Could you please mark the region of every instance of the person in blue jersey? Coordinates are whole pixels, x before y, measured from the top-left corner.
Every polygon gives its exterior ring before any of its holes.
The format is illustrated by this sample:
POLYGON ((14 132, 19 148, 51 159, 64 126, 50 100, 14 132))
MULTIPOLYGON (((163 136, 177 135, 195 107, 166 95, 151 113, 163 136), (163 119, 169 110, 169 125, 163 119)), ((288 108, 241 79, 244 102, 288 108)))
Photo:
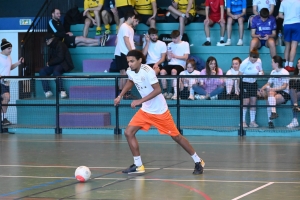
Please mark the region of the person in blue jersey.
POLYGON ((68 48, 74 48, 77 46, 99 46, 100 44, 100 40, 98 39, 86 38, 82 36, 74 36, 72 32, 65 32, 62 22, 60 20, 61 14, 59 9, 56 8, 51 11, 52 15, 52 19, 50 19, 47 28, 47 32, 50 33, 54 34, 54 36, 58 38, 66 44, 68 48))

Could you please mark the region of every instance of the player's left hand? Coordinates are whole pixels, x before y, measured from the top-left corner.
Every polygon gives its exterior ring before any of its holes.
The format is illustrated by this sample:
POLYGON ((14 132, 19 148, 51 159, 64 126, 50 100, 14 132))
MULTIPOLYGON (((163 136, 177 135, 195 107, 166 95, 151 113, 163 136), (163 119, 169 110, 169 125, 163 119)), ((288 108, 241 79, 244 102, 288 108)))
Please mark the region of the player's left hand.
POLYGON ((118 106, 121 100, 121 97, 119 96, 115 98, 114 101, 114 106, 118 106))
POLYGON ((134 108, 137 106, 142 104, 141 100, 133 100, 131 104, 131 107, 134 108))
POLYGON ((24 63, 24 59, 25 58, 21 57, 18 62, 19 65, 23 63, 24 63))

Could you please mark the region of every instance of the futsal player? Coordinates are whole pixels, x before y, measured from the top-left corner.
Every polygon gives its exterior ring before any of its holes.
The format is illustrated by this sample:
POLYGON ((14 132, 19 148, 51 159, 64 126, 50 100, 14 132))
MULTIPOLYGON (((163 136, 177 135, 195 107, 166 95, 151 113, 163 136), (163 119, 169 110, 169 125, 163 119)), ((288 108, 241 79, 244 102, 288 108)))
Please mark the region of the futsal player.
POLYGON ((131 104, 132 109, 142 104, 142 106, 133 117, 129 123, 125 131, 125 135, 131 151, 133 155, 134 163, 128 168, 121 172, 129 174, 136 173, 144 173, 145 169, 141 157, 139 149, 139 145, 135 135, 139 129, 147 131, 151 126, 155 126, 161 134, 166 134, 172 137, 172 139, 178 143, 184 150, 190 154, 195 163, 195 167, 193 173, 195 175, 203 173, 205 163, 197 154, 187 139, 180 134, 174 122, 167 105, 166 101, 161 92, 160 86, 154 70, 146 64, 142 64, 145 60, 143 53, 138 50, 130 50, 127 55, 127 60, 129 67, 126 72, 128 76, 128 80, 120 94, 114 101, 114 105, 117 106, 120 102, 123 95, 135 85, 142 98, 137 100, 133 100, 131 104))

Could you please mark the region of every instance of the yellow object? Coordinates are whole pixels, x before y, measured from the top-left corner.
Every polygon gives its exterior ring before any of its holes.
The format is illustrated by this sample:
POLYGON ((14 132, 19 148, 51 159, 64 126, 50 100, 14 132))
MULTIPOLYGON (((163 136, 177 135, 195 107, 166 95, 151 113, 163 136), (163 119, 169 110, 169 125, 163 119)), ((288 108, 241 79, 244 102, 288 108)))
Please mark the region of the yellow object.
POLYGON ((132 5, 132 4, 131 0, 115 0, 115 6, 118 7, 130 5, 132 5))
MULTIPOLYGON (((98 5, 102 5, 104 4, 104 0, 84 0, 84 10, 88 9, 89 8, 94 8, 100 6, 98 5)), ((89 11, 89 13, 93 18, 95 15, 93 11, 89 11)))
POLYGON ((154 2, 157 0, 132 0, 132 4, 134 8, 139 14, 148 15, 153 15, 152 2, 154 2))
MULTIPOLYGON (((182 12, 182 13, 186 13, 186 12, 188 5, 189 0, 174 0, 174 3, 175 1, 178 5, 178 10, 182 12)), ((189 12, 192 16, 195 16, 196 11, 195 10, 195 0, 194 2, 193 0, 192 7, 189 12)))

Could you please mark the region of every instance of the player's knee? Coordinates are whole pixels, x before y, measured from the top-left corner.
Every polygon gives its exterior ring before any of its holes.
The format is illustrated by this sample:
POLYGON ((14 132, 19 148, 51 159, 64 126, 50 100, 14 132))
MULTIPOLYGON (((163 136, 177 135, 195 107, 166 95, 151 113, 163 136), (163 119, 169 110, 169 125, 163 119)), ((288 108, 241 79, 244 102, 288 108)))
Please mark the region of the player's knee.
POLYGON ((174 141, 178 142, 182 139, 182 135, 180 134, 179 134, 175 136, 171 136, 174 141))

